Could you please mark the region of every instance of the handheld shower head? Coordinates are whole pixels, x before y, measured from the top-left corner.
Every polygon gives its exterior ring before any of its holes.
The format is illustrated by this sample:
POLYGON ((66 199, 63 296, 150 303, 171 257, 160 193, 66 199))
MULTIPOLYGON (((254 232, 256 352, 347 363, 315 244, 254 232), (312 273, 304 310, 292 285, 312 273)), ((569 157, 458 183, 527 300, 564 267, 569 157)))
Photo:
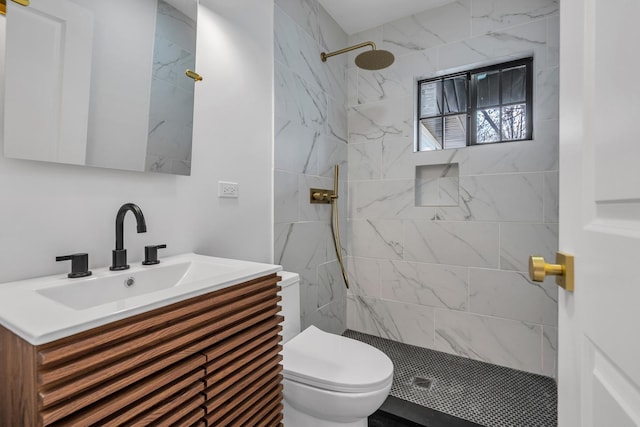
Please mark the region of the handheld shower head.
POLYGON ((377 70, 385 68, 391 65, 394 61, 394 55, 390 52, 385 50, 377 49, 375 43, 369 41, 352 46, 333 52, 328 53, 322 52, 321 57, 322 61, 326 62, 327 58, 344 53, 367 46, 371 46, 372 50, 361 53, 356 57, 355 62, 358 67, 367 70, 377 70))

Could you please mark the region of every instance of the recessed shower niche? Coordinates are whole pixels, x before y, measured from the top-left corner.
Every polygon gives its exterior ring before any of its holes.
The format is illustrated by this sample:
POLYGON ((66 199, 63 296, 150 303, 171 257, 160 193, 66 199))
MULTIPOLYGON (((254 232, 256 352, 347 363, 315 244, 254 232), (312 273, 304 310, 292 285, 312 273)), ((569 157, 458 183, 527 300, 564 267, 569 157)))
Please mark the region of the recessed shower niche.
POLYGON ((445 163, 447 164, 423 165, 417 165, 415 171, 415 206, 458 206, 459 202, 459 168, 458 163, 445 163))

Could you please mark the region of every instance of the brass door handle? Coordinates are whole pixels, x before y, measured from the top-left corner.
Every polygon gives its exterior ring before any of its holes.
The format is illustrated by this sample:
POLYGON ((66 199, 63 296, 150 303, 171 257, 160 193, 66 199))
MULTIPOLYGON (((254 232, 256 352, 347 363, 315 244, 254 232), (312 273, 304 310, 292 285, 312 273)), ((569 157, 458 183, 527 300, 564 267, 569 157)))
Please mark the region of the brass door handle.
POLYGON ((556 283, 561 287, 568 291, 574 292, 574 256, 558 252, 556 255, 556 264, 547 264, 543 257, 537 256, 530 256, 529 261, 529 275, 531 280, 537 282, 543 282, 547 275, 552 275, 556 276, 556 283))

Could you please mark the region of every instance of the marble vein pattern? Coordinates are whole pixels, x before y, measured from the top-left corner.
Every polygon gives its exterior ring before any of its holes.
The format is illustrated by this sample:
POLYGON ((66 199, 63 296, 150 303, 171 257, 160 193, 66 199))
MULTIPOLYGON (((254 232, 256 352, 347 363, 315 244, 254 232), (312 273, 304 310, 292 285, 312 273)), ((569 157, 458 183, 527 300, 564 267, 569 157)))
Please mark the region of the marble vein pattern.
POLYGON ((336 260, 328 263, 320 264, 317 269, 318 279, 318 308, 321 308, 334 301, 344 300, 346 297, 346 288, 339 264, 336 260))
POLYGON ((536 373, 541 373, 542 350, 541 345, 542 326, 508 320, 443 309, 436 309, 435 349, 457 355, 536 373))
POLYGON ((472 33, 476 35, 536 20, 559 14, 559 0, 473 0, 472 33))
POLYGON ((317 0, 276 0, 275 5, 290 16, 304 31, 306 33, 317 39, 319 31, 319 24, 318 17, 320 6, 317 0))
POLYGON ((536 99, 534 99, 536 115, 536 120, 553 120, 559 118, 559 72, 558 67, 539 71, 536 76, 536 99))
POLYGON ((549 172, 544 174, 544 223, 559 223, 559 172, 549 172))
POLYGON ((274 129, 275 136, 274 153, 274 167, 279 170, 304 174, 316 175, 318 171, 318 153, 319 147, 325 143, 325 137, 320 131, 301 125, 291 119, 276 117, 274 129))
POLYGON ((290 223, 297 222, 299 218, 298 213, 298 174, 276 170, 274 177, 274 223, 290 223))
POLYGON ((416 154, 413 150, 413 143, 410 137, 399 137, 395 138, 387 138, 382 142, 381 149, 381 179, 414 179, 415 173, 414 167, 412 167, 412 161, 416 154))
POLYGON ((392 301, 375 299, 354 295, 347 295, 347 315, 349 327, 358 331, 379 336, 409 344, 426 347, 432 346, 434 341, 434 308, 392 301))
POLYGON ((352 190, 350 195, 353 209, 351 213, 351 218, 357 219, 372 218, 386 218, 391 219, 396 218, 416 217, 414 203, 414 183, 410 180, 397 180, 392 181, 387 180, 383 181, 369 181, 355 182, 351 185, 352 190))
POLYGON ((435 264, 429 264, 399 261, 380 261, 381 296, 386 299, 435 307, 449 308, 455 310, 466 310, 467 306, 468 282, 468 269, 463 267, 435 264))
POLYGON ((548 260, 555 260, 555 254, 557 250, 558 242, 558 224, 534 224, 502 223, 500 226, 500 267, 504 270, 512 270, 524 272, 528 272, 528 260, 530 255, 537 255, 545 257, 548 260))
POLYGON ((397 137, 399 136, 408 137, 413 134, 413 121, 411 117, 411 98, 399 98, 387 102, 383 102, 351 107, 349 110, 349 143, 381 142, 390 137, 397 137))
POLYGON ((349 290, 350 294, 379 298, 381 297, 380 282, 380 275, 379 260, 367 258, 349 257, 348 262, 348 276, 351 286, 349 290))
POLYGON ((541 283, 529 281, 527 273, 493 270, 477 269, 471 268, 469 276, 470 287, 469 296, 470 311, 474 313, 544 325, 557 326, 557 316, 558 290, 554 280, 548 280, 541 283))
POLYGON ((543 361, 542 374, 551 377, 557 377, 557 360, 558 338, 558 329, 555 327, 547 326, 543 326, 543 361))
POLYGON ((538 173, 534 174, 514 174, 471 176, 464 176, 459 179, 459 191, 458 206, 439 208, 437 215, 439 219, 452 220, 541 222, 543 215, 543 174, 538 173))
POLYGON ((348 155, 349 163, 348 178, 350 181, 355 180, 363 180, 380 179, 382 172, 382 142, 369 142, 367 143, 348 143, 348 155))
POLYGON ((405 54, 464 39, 470 37, 471 7, 471 0, 459 0, 446 5, 391 22, 383 26, 384 48, 399 56, 405 54))
POLYGON ((447 222, 443 221, 415 220, 405 220, 404 225, 404 259, 410 261, 477 267, 498 268, 499 238, 499 225, 494 223, 447 222))
POLYGON ((365 220, 349 220, 349 232, 350 254, 356 256, 391 259, 402 259, 403 249, 402 240, 402 221, 396 220, 380 220, 369 219, 365 220))
POLYGON ((346 184, 348 173, 348 148, 346 142, 328 136, 322 139, 319 149, 318 162, 318 175, 333 179, 334 173, 334 168, 336 164, 339 166, 339 179, 340 183, 346 184))
POLYGON ((440 70, 451 70, 461 67, 469 67, 469 64, 486 64, 494 62, 498 59, 505 61, 520 58, 527 54, 533 53, 534 59, 534 68, 544 67, 540 64, 546 64, 547 48, 546 40, 547 36, 547 27, 545 19, 518 26, 509 28, 438 47, 438 62, 440 70))
POLYGON ((297 123, 319 131, 325 131, 327 122, 327 101, 326 94, 318 87, 313 84, 306 81, 299 76, 280 64, 276 62, 274 71, 275 85, 275 115, 281 117, 291 119, 297 123))

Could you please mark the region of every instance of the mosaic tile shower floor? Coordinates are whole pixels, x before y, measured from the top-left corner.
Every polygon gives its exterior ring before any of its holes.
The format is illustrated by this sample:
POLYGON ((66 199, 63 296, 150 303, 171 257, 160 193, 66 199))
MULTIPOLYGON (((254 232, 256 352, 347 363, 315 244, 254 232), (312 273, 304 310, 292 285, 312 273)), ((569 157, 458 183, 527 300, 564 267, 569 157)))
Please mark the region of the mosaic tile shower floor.
POLYGON ((353 331, 347 330, 343 335, 367 343, 379 349, 389 356, 394 365, 394 379, 390 395, 429 408, 488 427, 557 427, 557 394, 555 381, 550 378, 436 351, 397 342, 353 331), (426 379, 428 384, 416 384, 426 379))

